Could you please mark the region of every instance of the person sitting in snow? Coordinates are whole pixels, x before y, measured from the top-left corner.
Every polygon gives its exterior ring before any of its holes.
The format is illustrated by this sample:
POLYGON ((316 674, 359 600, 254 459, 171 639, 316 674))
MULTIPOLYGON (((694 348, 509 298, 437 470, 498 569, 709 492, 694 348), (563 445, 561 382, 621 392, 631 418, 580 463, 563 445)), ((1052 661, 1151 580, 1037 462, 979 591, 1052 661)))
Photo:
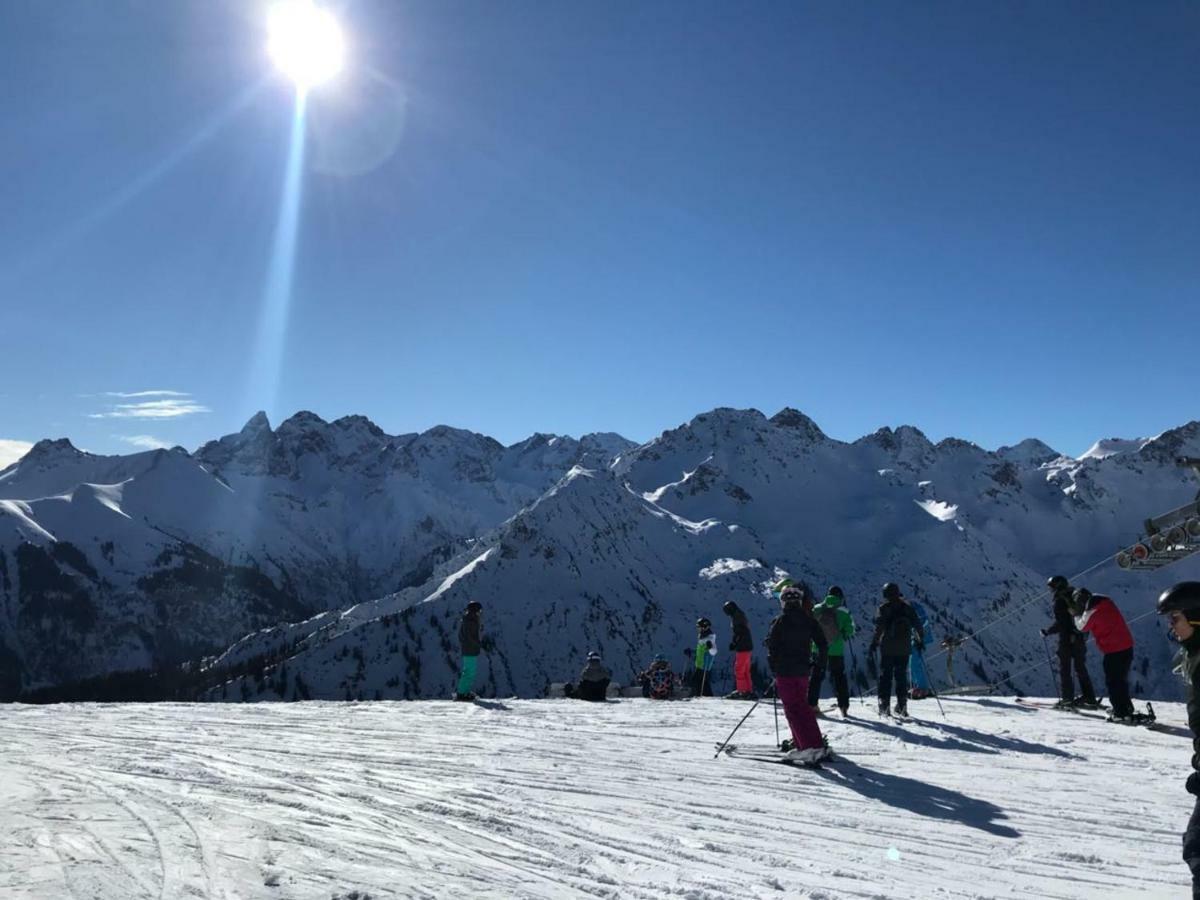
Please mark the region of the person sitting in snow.
POLYGON ((599 652, 591 650, 588 654, 586 663, 581 673, 577 684, 573 686, 568 684, 565 688, 565 693, 578 699, 595 702, 602 702, 606 700, 607 689, 611 679, 611 671, 603 665, 599 652))
POLYGON ((693 696, 713 696, 712 683, 712 669, 717 650, 716 636, 712 629, 711 622, 706 618, 702 617, 696 621, 698 636, 693 658, 692 691, 693 696))
POLYGON ((1134 641, 1124 618, 1116 604, 1107 596, 1093 594, 1085 587, 1074 591, 1070 607, 1080 633, 1091 634, 1103 656, 1103 668, 1111 709, 1110 721, 1129 722, 1135 717, 1128 684, 1128 675, 1132 665, 1134 641))
POLYGON ((638 681, 643 685, 643 696, 651 699, 664 700, 671 698, 674 684, 675 676, 664 654, 656 654, 649 667, 638 675, 638 681))
POLYGON ((775 678, 776 693, 783 706, 792 736, 791 741, 784 741, 781 747, 791 757, 804 762, 817 762, 830 754, 808 701, 809 676, 813 664, 812 649, 816 645, 818 655, 817 664, 823 669, 827 662, 828 645, 820 626, 804 608, 804 594, 809 593, 806 586, 793 584, 785 587, 780 597, 781 614, 772 621, 765 642, 768 652, 768 663, 775 678))

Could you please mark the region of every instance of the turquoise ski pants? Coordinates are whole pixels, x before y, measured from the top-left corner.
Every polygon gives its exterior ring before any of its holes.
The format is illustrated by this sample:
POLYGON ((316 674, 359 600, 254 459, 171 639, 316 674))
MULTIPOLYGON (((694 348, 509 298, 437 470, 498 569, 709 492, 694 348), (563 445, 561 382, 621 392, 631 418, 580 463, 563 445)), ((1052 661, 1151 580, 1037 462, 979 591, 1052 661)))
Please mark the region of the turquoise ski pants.
POLYGON ((464 656, 462 659, 462 667, 457 686, 457 694, 467 694, 472 692, 477 666, 477 656, 464 656))

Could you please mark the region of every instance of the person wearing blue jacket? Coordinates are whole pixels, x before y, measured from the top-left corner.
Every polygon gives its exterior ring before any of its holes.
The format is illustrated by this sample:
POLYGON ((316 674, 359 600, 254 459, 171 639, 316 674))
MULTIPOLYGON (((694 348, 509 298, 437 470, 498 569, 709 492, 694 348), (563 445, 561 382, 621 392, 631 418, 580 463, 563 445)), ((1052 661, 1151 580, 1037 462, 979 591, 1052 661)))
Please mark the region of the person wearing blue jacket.
POLYGON ((920 645, 916 640, 910 652, 909 666, 910 672, 910 684, 909 697, 914 700, 925 699, 932 695, 932 689, 923 654, 917 649, 921 644, 928 645, 932 639, 932 627, 922 606, 915 601, 910 601, 909 604, 917 616, 920 626, 920 634, 923 638, 920 645))

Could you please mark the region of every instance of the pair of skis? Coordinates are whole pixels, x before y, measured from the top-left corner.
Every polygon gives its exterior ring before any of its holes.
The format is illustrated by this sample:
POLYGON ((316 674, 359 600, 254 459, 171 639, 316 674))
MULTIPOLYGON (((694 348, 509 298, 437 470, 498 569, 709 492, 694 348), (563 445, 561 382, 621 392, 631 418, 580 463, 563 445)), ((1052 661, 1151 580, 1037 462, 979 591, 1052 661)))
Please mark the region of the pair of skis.
POLYGON ((1133 716, 1125 719, 1116 719, 1112 717, 1110 708, 1098 702, 1094 705, 1069 706, 1056 703, 1050 703, 1022 698, 1016 698, 1018 704, 1035 708, 1070 712, 1095 718, 1101 718, 1098 714, 1108 710, 1110 714, 1105 720, 1114 724, 1119 724, 1131 726, 1141 726, 1153 729, 1156 724, 1156 715, 1151 704, 1147 701, 1145 714, 1135 712, 1133 716))
POLYGON ((724 754, 731 758, 742 759, 786 765, 798 768, 820 770, 824 764, 839 761, 842 757, 834 755, 831 750, 829 755, 820 761, 806 762, 789 757, 776 747, 770 746, 758 746, 744 747, 733 744, 727 744, 722 748, 718 743, 717 746, 724 754))

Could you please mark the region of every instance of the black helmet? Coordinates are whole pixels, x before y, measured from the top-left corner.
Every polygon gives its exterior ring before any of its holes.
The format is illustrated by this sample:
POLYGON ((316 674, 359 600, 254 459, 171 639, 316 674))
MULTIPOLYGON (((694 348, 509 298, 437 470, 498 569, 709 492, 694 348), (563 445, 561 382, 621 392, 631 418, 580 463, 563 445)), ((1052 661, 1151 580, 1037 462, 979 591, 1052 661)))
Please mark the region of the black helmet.
POLYGON ((466 610, 469 612, 477 612, 481 611, 482 607, 481 603, 477 601, 470 601, 467 605, 466 610))
POLYGON ((1093 596, 1089 590, 1081 587, 1074 591, 1068 605, 1077 615, 1086 610, 1093 596))
POLYGON ((897 599, 901 596, 901 592, 899 586, 891 582, 887 582, 882 589, 882 595, 887 600, 892 600, 897 599))
POLYGON ((1158 599, 1156 606, 1157 613, 1161 615, 1176 611, 1187 612, 1190 620, 1193 614, 1200 614, 1200 582, 1195 581, 1179 582, 1163 592, 1158 599))
POLYGON ((722 609, 728 615, 732 615, 740 609, 733 600, 724 602, 722 609))
POLYGON ((843 589, 839 586, 830 586, 826 594, 830 596, 835 596, 839 598, 844 598, 843 589))
POLYGON ((702 617, 697 620, 697 628, 710 628, 711 624, 710 620, 704 617, 702 617))
POLYGON ((1070 590, 1070 585, 1067 579, 1061 575, 1054 575, 1046 582, 1051 591, 1056 593, 1062 591, 1070 590))

